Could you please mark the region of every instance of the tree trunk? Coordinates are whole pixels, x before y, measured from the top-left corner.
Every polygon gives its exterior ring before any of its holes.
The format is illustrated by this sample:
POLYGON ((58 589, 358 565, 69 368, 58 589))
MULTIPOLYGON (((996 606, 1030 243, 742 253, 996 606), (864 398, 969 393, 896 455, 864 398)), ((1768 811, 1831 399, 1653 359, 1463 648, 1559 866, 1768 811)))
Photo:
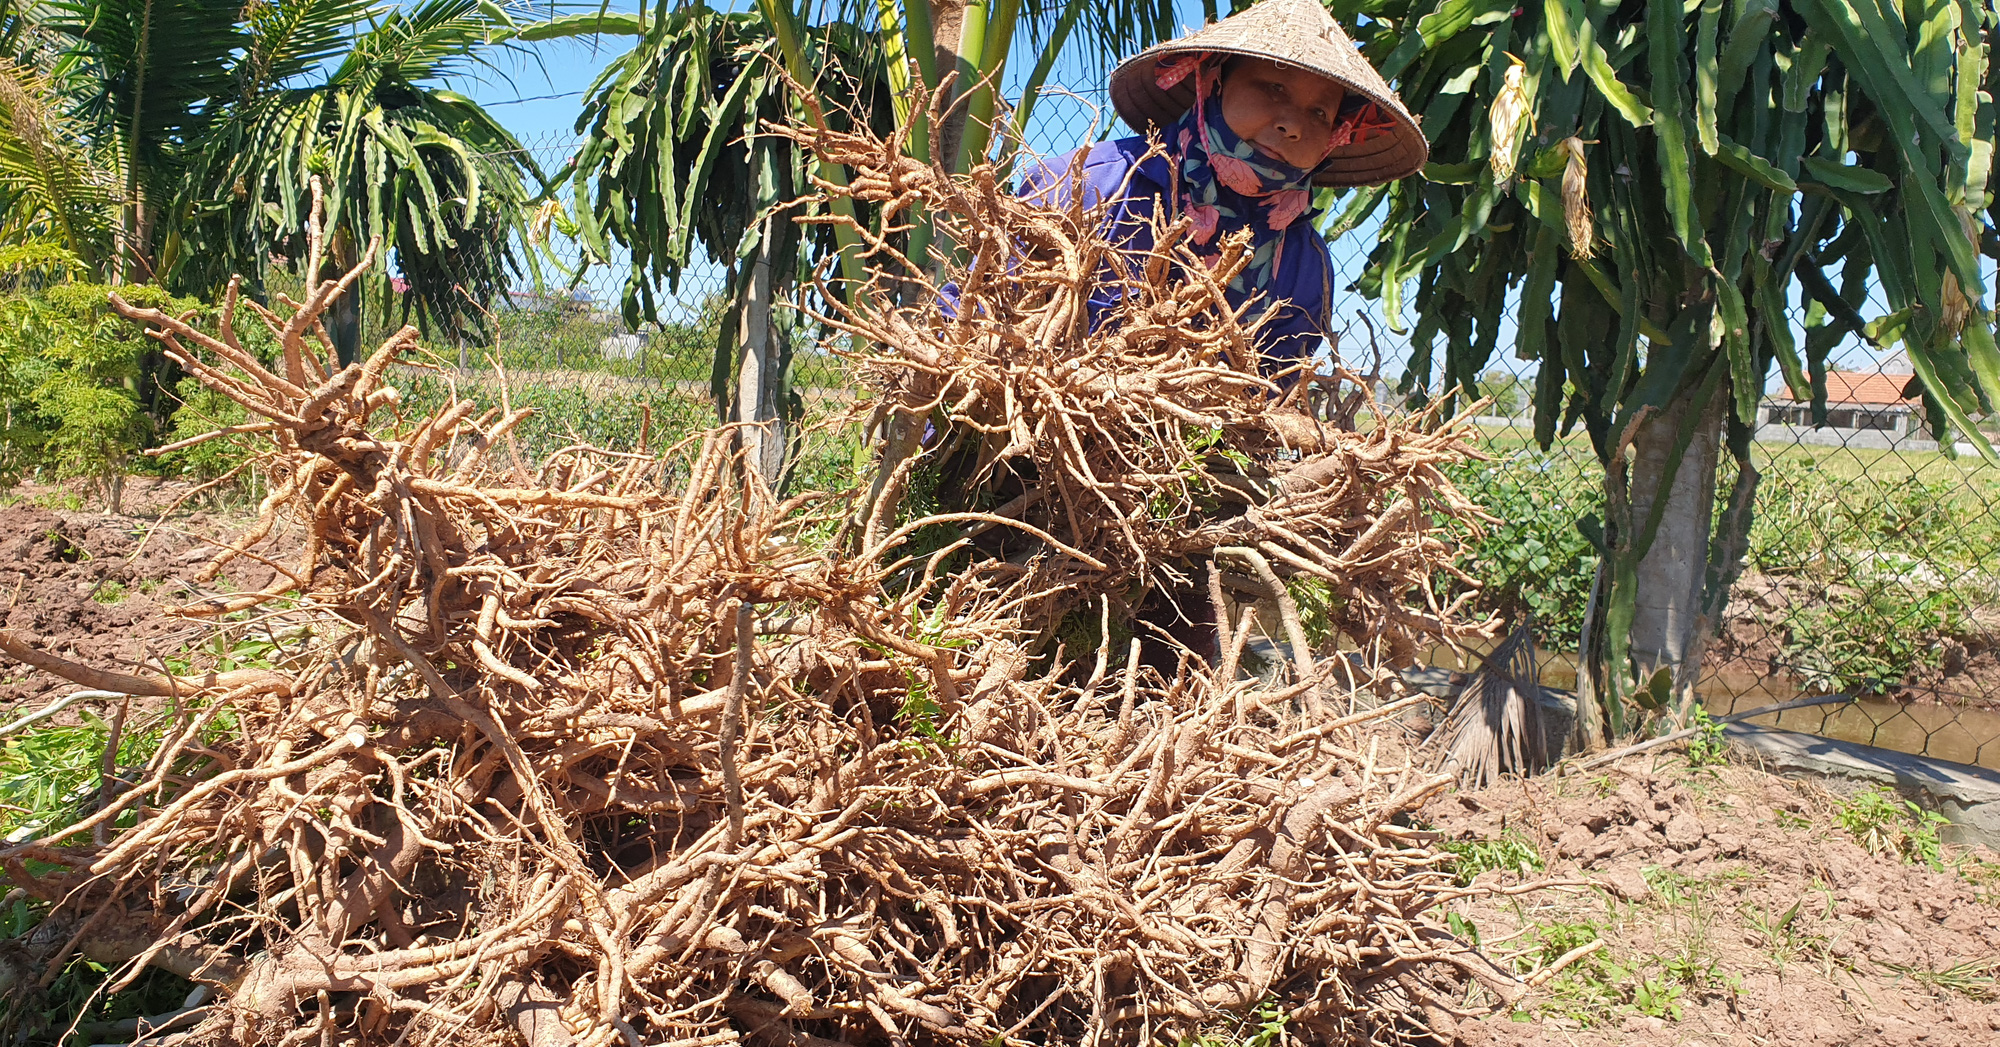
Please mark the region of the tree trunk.
MULTIPOLYGON (((965 0, 932 0, 931 5, 934 39, 935 68, 941 78, 958 70, 958 47, 964 20, 965 0)), ((939 149, 936 157, 949 158, 957 156, 962 142, 967 111, 964 104, 950 108, 936 131, 939 149)), ((961 71, 953 91, 961 95, 970 87, 961 71)))
MULTIPOLYGON (((358 287, 336 299, 329 311, 331 318, 328 331, 342 367, 355 362, 359 355, 361 318, 360 313, 360 288, 358 287)), ((318 275, 319 279, 338 279, 354 267, 359 261, 354 238, 343 226, 334 233, 331 246, 331 273, 318 275)))
POLYGON ((1642 422, 1633 446, 1630 489, 1633 520, 1642 527, 1660 500, 1665 499, 1658 528, 1637 564, 1630 656, 1636 679, 1646 680, 1662 669, 1671 669, 1677 693, 1690 692, 1700 667, 1686 663, 1696 644, 1707 571, 1724 416, 1730 399, 1726 385, 1705 404, 1695 404, 1692 390, 1642 422), (1689 413, 1697 413, 1691 438, 1674 468, 1676 444, 1689 413))
POLYGON ((782 377, 776 364, 771 328, 772 263, 772 231, 767 226, 755 256, 742 309, 742 353, 736 394, 738 422, 747 423, 738 433, 748 461, 770 483, 777 483, 785 444, 777 408, 776 388, 782 377))
MULTIPOLYGON (((1591 748, 1630 733, 1639 723, 1626 715, 1632 707, 1685 709, 1692 703, 1708 635, 1714 631, 1743 552, 1739 534, 1712 543, 1717 473, 1731 396, 1726 373, 1711 372, 1710 380, 1690 385, 1662 408, 1644 415, 1627 434, 1629 441, 1605 464, 1605 523, 1599 538, 1601 559, 1579 652, 1579 705, 1577 743, 1591 748)), ((1748 509, 1729 518, 1747 527, 1748 509)))

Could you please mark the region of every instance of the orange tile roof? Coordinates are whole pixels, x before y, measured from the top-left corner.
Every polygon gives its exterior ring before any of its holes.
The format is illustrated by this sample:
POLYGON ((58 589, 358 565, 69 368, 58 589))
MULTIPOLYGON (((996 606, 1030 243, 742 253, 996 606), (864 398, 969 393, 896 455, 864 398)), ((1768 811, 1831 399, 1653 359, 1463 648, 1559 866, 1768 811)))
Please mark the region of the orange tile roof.
MULTIPOLYGON (((1903 396, 1903 387, 1914 379, 1907 375, 1888 375, 1875 372, 1853 372, 1831 371, 1826 374, 1827 403, 1831 405, 1863 405, 1916 404, 1919 398, 1903 396)), ((1793 400, 1788 390, 1780 394, 1779 399, 1793 400)))

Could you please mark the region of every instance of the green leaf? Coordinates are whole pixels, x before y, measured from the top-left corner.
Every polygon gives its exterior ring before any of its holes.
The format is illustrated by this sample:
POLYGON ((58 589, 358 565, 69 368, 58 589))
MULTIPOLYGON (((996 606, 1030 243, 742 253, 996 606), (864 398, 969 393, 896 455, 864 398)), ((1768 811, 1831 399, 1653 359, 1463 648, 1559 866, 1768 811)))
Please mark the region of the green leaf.
POLYGON ((1719 112, 1728 112, 1733 108, 1737 93, 1741 90, 1758 55, 1767 49, 1770 28, 1776 13, 1775 0, 1743 0, 1737 7, 1738 13, 1718 62, 1717 77, 1718 86, 1717 107, 1719 112))
MULTIPOLYGON (((1684 107, 1678 87, 1683 78, 1677 47, 1650 46, 1648 52, 1655 107, 1653 125, 1666 209, 1671 219, 1673 233, 1697 265, 1712 266, 1712 257, 1695 211, 1691 180, 1692 159, 1687 151, 1684 107)), ((1654 42, 1679 40, 1682 7, 1681 0, 1647 0, 1649 35, 1654 42)))
POLYGON ((1958 434, 1963 435, 1989 463, 2000 465, 2000 456, 1985 435, 1971 419, 1965 409, 1941 379, 1937 362, 1930 347, 1904 342, 1908 358, 1918 378, 1932 394, 1932 401, 1941 408, 1958 434))
POLYGON ((1718 148, 1717 111, 1718 78, 1717 37, 1723 0, 1701 0, 1696 29, 1696 51, 1693 70, 1694 77, 1695 124, 1698 140, 1704 152, 1714 156, 1718 148))
POLYGON ((1589 79, 1606 101, 1610 103, 1626 121, 1636 128, 1650 127, 1654 119, 1653 110, 1635 92, 1620 81, 1610 66, 1607 54, 1600 45, 1593 41, 1582 51, 1582 66, 1589 79))
POLYGON ((1538 221, 1531 254, 1529 274, 1521 292, 1518 326, 1517 356, 1524 360, 1543 360, 1548 358, 1548 327, 1552 313, 1556 279, 1564 237, 1554 226, 1538 221))
POLYGON ((1450 39, 1471 26, 1508 17, 1513 9, 1515 0, 1443 0, 1435 11, 1417 20, 1415 32, 1405 34, 1392 52, 1376 66, 1384 78, 1393 80, 1401 74, 1418 56, 1450 39))
POLYGON ((1581 7, 1575 0, 1542 0, 1550 56, 1562 81, 1566 83, 1581 61, 1576 26, 1583 22, 1581 7))
POLYGON ((522 26, 517 35, 523 41, 531 42, 598 35, 643 36, 648 28, 648 16, 646 12, 616 12, 607 10, 560 16, 522 26))
POLYGON ((1477 183, 1480 172, 1488 166, 1485 162, 1476 160, 1456 164, 1428 163, 1424 166, 1422 174, 1426 181, 1438 184, 1469 185, 1477 183))
POLYGON ((1795 401, 1810 399, 1810 385, 1799 357, 1795 334, 1785 299, 1784 284, 1775 278, 1760 280, 1756 289, 1759 318, 1787 385, 1795 401))
POLYGON ((1815 157, 1803 157, 1800 162, 1805 174, 1809 175, 1814 182, 1844 191, 1865 194, 1880 194, 1894 188, 1894 183, 1885 175, 1867 168, 1836 163, 1815 157))
POLYGON ((1738 286, 1731 280, 1713 280, 1717 296, 1717 316, 1721 325, 1721 345, 1728 358, 1731 374, 1731 387, 1738 421, 1746 425, 1755 425, 1762 390, 1764 369, 1756 359, 1750 334, 1748 313, 1745 301, 1738 286))
POLYGON ((1798 184, 1783 172, 1745 147, 1724 135, 1718 135, 1714 156, 1718 162, 1760 185, 1776 192, 1787 194, 1796 193, 1799 189, 1798 184))
POLYGON ((1898 148, 1912 148, 1911 136, 1903 132, 1913 118, 1955 159, 1963 159, 1967 147, 1958 140, 1953 123, 1915 76, 1905 46, 1889 52, 1890 41, 1907 40, 1906 34, 1892 30, 1876 0, 1796 0, 1798 10, 1816 26, 1825 26, 1840 37, 1845 46, 1837 48, 1850 73, 1860 79, 1889 122, 1898 129, 1898 148))

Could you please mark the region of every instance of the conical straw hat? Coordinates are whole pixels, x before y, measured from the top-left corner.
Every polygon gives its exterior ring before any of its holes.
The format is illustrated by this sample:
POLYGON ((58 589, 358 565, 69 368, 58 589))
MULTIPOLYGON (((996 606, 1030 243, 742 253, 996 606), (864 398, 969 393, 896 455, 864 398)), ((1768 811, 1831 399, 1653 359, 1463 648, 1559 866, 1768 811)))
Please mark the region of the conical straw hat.
POLYGON ((1318 0, 1264 0, 1246 10, 1180 38, 1147 49, 1114 69, 1110 83, 1110 97, 1121 118, 1138 131, 1175 122, 1194 102, 1195 78, 1187 77, 1171 88, 1158 87, 1154 73, 1161 60, 1187 51, 1260 57, 1301 68, 1328 78, 1369 99, 1396 124, 1393 133, 1335 149, 1313 180, 1317 184, 1340 187, 1376 184, 1403 178, 1419 171, 1427 159, 1428 146, 1413 117, 1377 71, 1364 58, 1318 0))

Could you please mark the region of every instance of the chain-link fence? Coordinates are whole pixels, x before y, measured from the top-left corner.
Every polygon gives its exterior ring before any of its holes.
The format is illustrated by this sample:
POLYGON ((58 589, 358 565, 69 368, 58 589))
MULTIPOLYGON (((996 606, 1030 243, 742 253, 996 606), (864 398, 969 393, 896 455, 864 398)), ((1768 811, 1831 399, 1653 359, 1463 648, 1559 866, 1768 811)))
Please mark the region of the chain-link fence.
MULTIPOLYGON (((1929 431, 1906 363, 1834 331, 1817 308, 1794 313, 1801 340, 1827 352, 1830 368, 1824 425, 1775 383, 1760 414, 1753 458, 1762 475, 1747 562, 1697 687, 1714 713, 1736 712, 1808 694, 1847 692, 1863 697, 1851 704, 1791 711, 1763 722, 1961 762, 2000 768, 2000 471, 1962 447, 1940 446, 1929 431)), ((492 381, 494 364, 505 368, 516 403, 544 408, 536 441, 551 448, 573 437, 615 443, 686 430, 716 417, 710 375, 728 286, 724 266, 705 262, 656 292, 660 322, 631 327, 620 314, 627 272, 618 259, 585 267, 579 248, 554 232, 540 245, 539 280, 524 280, 492 316, 493 345, 466 348, 440 372, 462 382, 492 381)), ((1573 683, 1576 642, 1590 594, 1595 555, 1574 524, 1602 506, 1601 469, 1580 433, 1538 448, 1531 421, 1535 366, 1502 353, 1480 384, 1491 403, 1475 422, 1491 461, 1464 467, 1457 478, 1501 520, 1468 551, 1489 612, 1534 615, 1553 687, 1573 683)), ((1336 241, 1335 350, 1351 370, 1400 377, 1410 348, 1372 303, 1344 285, 1361 274, 1374 237, 1366 227, 1336 241)), ((1050 93, 1036 106, 1026 137, 1030 147, 1052 152, 1117 131, 1100 92, 1050 93)), ((839 360, 819 346, 816 332, 793 318, 791 385, 811 422, 845 408, 853 396, 839 360)), ((577 143, 562 135, 527 143, 545 172, 562 169, 577 143)))
MULTIPOLYGON (((1942 447, 1932 433, 1907 361, 1835 332, 1815 309, 1794 311, 1800 341, 1824 340, 1829 356, 1824 423, 1814 424, 1812 407, 1776 380, 1767 386, 1750 455, 1760 475, 1744 572, 1734 587, 1697 688, 1712 713, 1735 713, 1814 694, 1847 693, 1855 702, 1793 710, 1753 721, 1958 762, 2000 768, 2000 472, 1961 442, 1942 447)), ((1476 570, 1495 609, 1535 613, 1556 686, 1574 683, 1574 653, 1590 594, 1595 555, 1573 521, 1602 511, 1602 474, 1590 445, 1579 433, 1541 451, 1533 440, 1531 401, 1536 364, 1498 357, 1480 384, 1493 403, 1477 421, 1492 463, 1464 471, 1465 485, 1502 521, 1478 542, 1476 570)), ((1716 487, 1728 491, 1737 469, 1725 456, 1716 487)))

